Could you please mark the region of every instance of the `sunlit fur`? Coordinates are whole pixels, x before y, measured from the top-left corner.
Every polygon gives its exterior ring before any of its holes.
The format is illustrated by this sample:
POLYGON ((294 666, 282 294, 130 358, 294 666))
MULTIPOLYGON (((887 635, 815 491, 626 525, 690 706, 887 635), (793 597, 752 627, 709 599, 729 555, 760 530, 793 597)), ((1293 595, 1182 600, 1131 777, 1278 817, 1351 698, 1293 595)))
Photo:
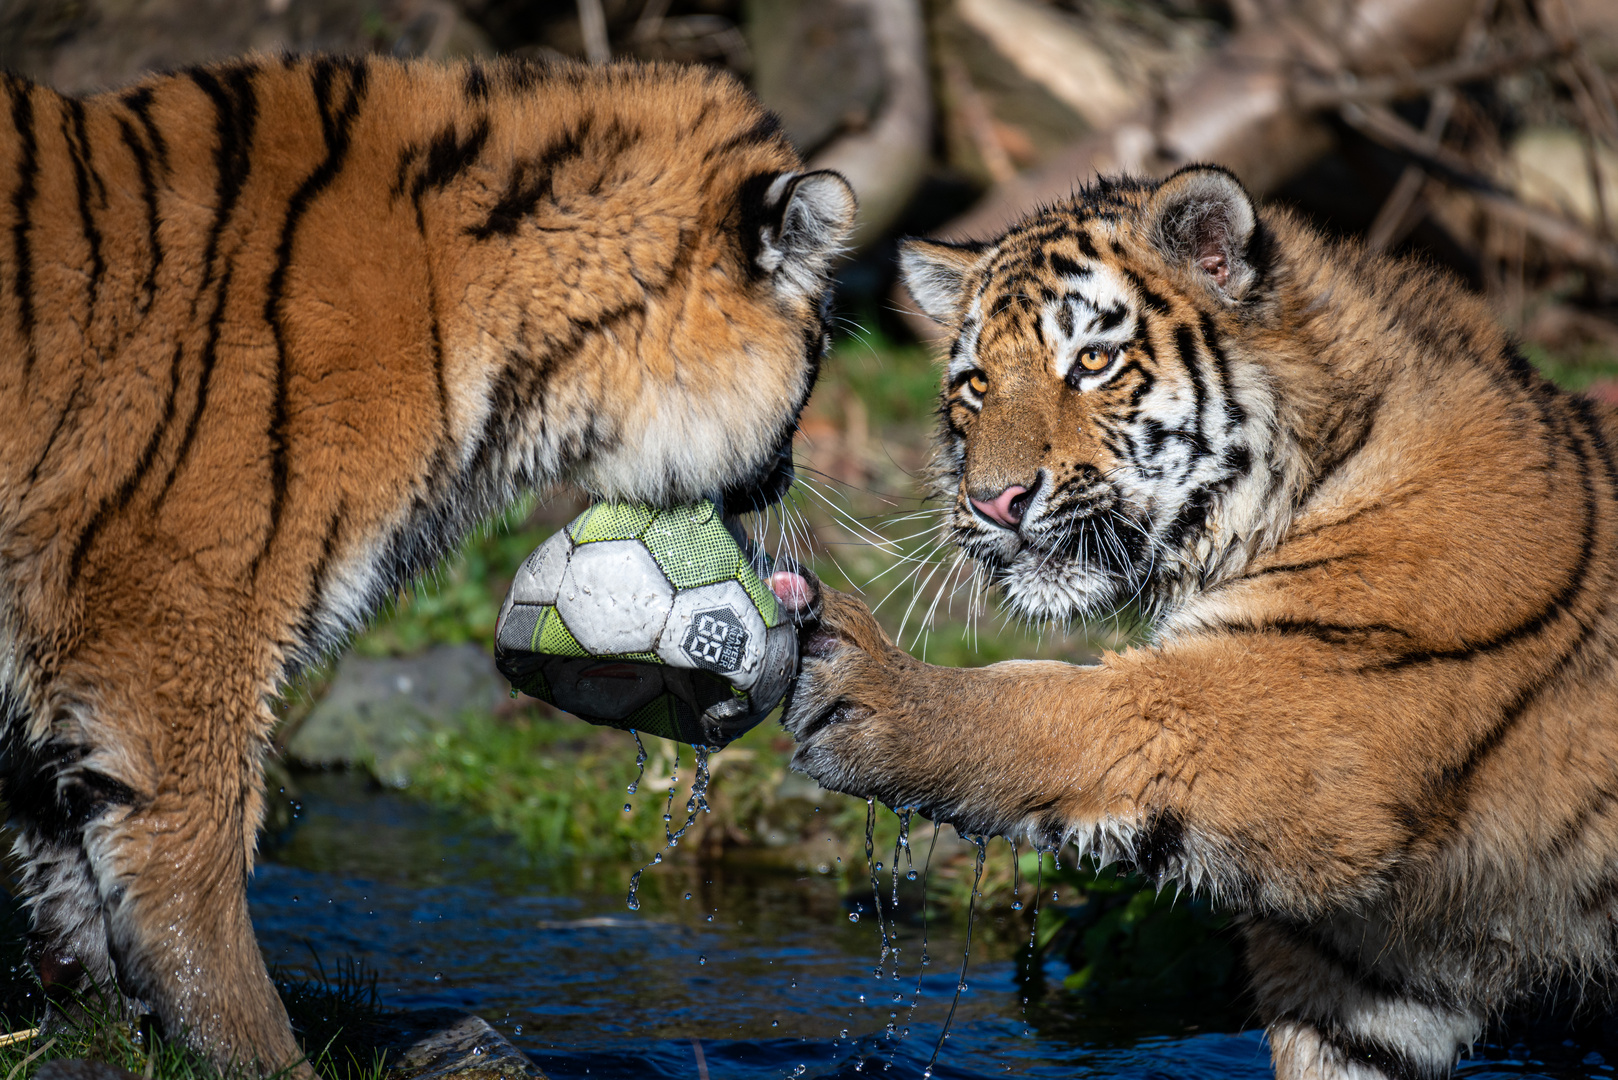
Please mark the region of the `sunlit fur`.
POLYGON ((1036 661, 953 670, 923 665, 892 646, 857 599, 830 593, 786 721, 801 743, 796 762, 828 787, 920 810, 972 833, 999 834, 1132 863, 1160 882, 1175 880, 1242 914, 1248 964, 1280 1078, 1442 1077, 1497 1012, 1550 985, 1605 1003, 1614 983, 1618 877, 1618 421, 1607 408, 1550 387, 1522 360, 1483 302, 1438 273, 1326 240, 1284 210, 1256 209, 1228 173, 1194 168, 1164 182, 1102 181, 981 246, 911 245, 903 258, 916 299, 955 333, 944 408, 943 491, 954 503, 949 532, 994 571, 1020 609, 1052 618, 1101 611, 1137 592, 1154 616, 1151 641, 1084 667, 1036 661), (1013 529, 971 507, 1014 483, 1039 492, 1013 529), (1097 342, 1122 350, 1118 369, 1069 379, 1075 351, 1097 342), (969 369, 988 389, 971 394, 969 369))
POLYGON ((471 526, 524 490, 567 479, 599 495, 669 504, 770 475, 811 387, 823 345, 827 267, 851 226, 853 197, 839 176, 807 173, 773 121, 732 78, 710 71, 641 66, 435 65, 315 57, 259 58, 152 78, 128 90, 76 100, 14 78, 0 78, 0 580, 0 716, 4 721, 4 795, 19 831, 36 962, 48 984, 117 986, 215 1061, 281 1067, 298 1054, 248 924, 244 893, 262 809, 261 762, 272 721, 269 704, 293 670, 327 653, 412 577, 442 557, 471 526))

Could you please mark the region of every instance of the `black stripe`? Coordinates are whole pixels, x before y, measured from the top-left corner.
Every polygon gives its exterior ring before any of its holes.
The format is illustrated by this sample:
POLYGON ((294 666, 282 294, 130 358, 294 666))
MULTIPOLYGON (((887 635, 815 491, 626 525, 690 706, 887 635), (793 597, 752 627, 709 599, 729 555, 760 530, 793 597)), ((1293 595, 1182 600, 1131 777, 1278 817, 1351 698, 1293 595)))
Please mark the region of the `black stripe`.
POLYGON ((488 99, 490 91, 489 83, 483 67, 480 63, 474 60, 468 66, 463 86, 463 92, 468 96, 479 101, 484 101, 488 99))
MULTIPOLYGON (((423 197, 429 190, 441 190, 474 164, 487 141, 490 125, 488 116, 479 118, 465 140, 460 139, 456 126, 447 127, 434 137, 425 154, 425 161, 411 188, 418 232, 425 242, 427 238, 423 197)), ((441 329, 438 315, 436 283, 433 279, 429 260, 428 279, 428 308, 435 386, 438 399, 441 439, 448 437, 449 428, 448 403, 441 329)))
POLYGON ((1607 809, 1618 799, 1618 781, 1611 786, 1598 785, 1592 794, 1583 800, 1579 806, 1556 831, 1547 842, 1547 853, 1550 857, 1559 859, 1568 853, 1591 825, 1606 813, 1607 809))
POLYGON ((581 156, 583 143, 590 135, 593 119, 587 114, 569 131, 533 159, 517 162, 502 193, 481 224, 467 228, 466 233, 479 240, 485 240, 495 235, 510 236, 515 233, 523 219, 534 212, 540 202, 551 195, 557 170, 564 164, 581 156))
POLYGON ((67 102, 68 116, 63 122, 62 133, 67 144, 74 175, 77 204, 82 229, 89 251, 91 270, 88 289, 90 312, 92 320, 105 265, 101 252, 102 237, 93 217, 91 206, 91 172, 90 159, 92 151, 87 137, 84 106, 81 100, 69 98, 67 102))
POLYGON ((32 204, 36 194, 36 178, 38 170, 37 145, 34 127, 34 111, 30 84, 8 77, 7 82, 12 100, 11 119, 18 138, 20 153, 16 169, 16 186, 12 194, 13 222, 13 290, 18 306, 18 328, 24 341, 23 376, 25 380, 30 376, 37 355, 33 338, 35 323, 30 236, 32 204))
POLYGON ((329 521, 322 542, 320 555, 312 568, 304 607, 295 631, 296 642, 301 652, 313 654, 324 651, 324 643, 319 641, 319 614, 327 588, 331 567, 335 559, 343 529, 345 506, 340 502, 329 521))
POLYGON ((487 140, 491 128, 488 116, 481 116, 474 124, 464 140, 459 137, 457 125, 452 124, 441 130, 428 145, 422 169, 415 178, 411 194, 419 209, 420 199, 426 192, 442 190, 475 164, 487 140))
POLYGON ((249 74, 240 68, 231 68, 223 72, 229 85, 228 89, 207 69, 194 69, 188 73, 198 87, 210 98, 215 108, 215 212, 206 238, 203 256, 204 276, 193 304, 193 313, 202 293, 216 278, 216 257, 222 236, 251 168, 251 150, 257 115, 256 97, 249 74))
POLYGON ((1295 497, 1295 506, 1301 509, 1307 507, 1316 491, 1358 455, 1368 443, 1374 431, 1382 400, 1380 393, 1358 398, 1352 406, 1336 418, 1332 428, 1317 444, 1328 451, 1347 436, 1347 442, 1333 455, 1318 463, 1318 470, 1295 497))
POLYGON ((157 169, 167 173, 168 166, 166 142, 150 114, 151 94, 149 88, 142 88, 126 96, 125 101, 141 123, 145 134, 145 143, 141 141, 127 122, 120 117, 119 122, 123 138, 135 160, 146 210, 146 224, 151 261, 142 287, 144 296, 141 308, 143 313, 149 309, 155 298, 157 276, 164 254, 159 235, 159 211, 153 159, 155 155, 157 169))
POLYGON ((192 315, 209 283, 215 284, 213 309, 207 323, 207 335, 201 355, 195 401, 174 461, 158 494, 157 503, 160 507, 188 457, 207 406, 232 271, 227 259, 223 269, 216 269, 219 242, 251 169, 251 153, 257 113, 256 98, 248 71, 232 67, 224 72, 231 89, 227 91, 209 71, 197 69, 188 74, 214 103, 216 113, 215 182, 216 207, 204 249, 204 278, 192 303, 192 315))
POLYGON ((271 411, 268 434, 271 456, 271 497, 268 528, 262 545, 250 566, 250 575, 255 577, 279 532, 289 481, 287 422, 290 371, 285 324, 280 310, 298 228, 312 201, 331 184, 342 168, 350 147, 353 125, 367 90, 368 68, 363 59, 322 57, 314 65, 312 89, 320 118, 326 149, 325 159, 304 180, 290 200, 277 249, 275 266, 267 285, 264 315, 277 345, 276 392, 271 411), (349 76, 341 105, 334 110, 331 99, 334 81, 340 69, 349 76))
POLYGON ((767 111, 762 113, 749 128, 732 136, 728 139, 706 152, 703 158, 704 164, 743 146, 758 145, 769 142, 783 142, 780 119, 772 112, 767 111))
POLYGON ((1331 623, 1319 620, 1283 618, 1256 622, 1231 621, 1220 624, 1220 630, 1229 633, 1249 634, 1272 633, 1284 636, 1307 637, 1332 645, 1362 645, 1375 636, 1390 636, 1409 640, 1412 636, 1410 632, 1394 625, 1381 623, 1347 624, 1331 623))
POLYGON ((122 99, 125 104, 141 123, 160 171, 167 173, 169 169, 168 150, 166 140, 151 114, 153 92, 150 86, 143 86, 130 91, 122 99))
MULTIPOLYGON (((1558 656, 1552 665, 1531 681, 1518 688, 1493 725, 1469 747, 1462 760, 1442 768, 1428 778, 1421 800, 1422 810, 1411 809, 1420 826, 1411 829, 1411 841, 1430 840, 1455 827, 1468 808, 1478 768, 1501 746, 1539 696, 1555 685, 1579 657, 1603 620, 1592 618, 1584 621, 1578 634, 1558 656), (1443 808, 1442 817, 1431 808, 1443 808)), ((1530 620, 1502 636, 1507 640, 1486 642, 1473 651, 1462 651, 1462 655, 1429 654, 1425 656, 1446 659, 1471 659, 1518 638, 1515 632, 1530 624, 1544 625, 1557 612, 1569 608, 1589 566, 1586 555, 1563 591, 1530 620)), ((1594 529, 1595 497, 1588 470, 1587 452, 1576 438, 1568 439, 1579 461, 1586 498, 1586 537, 1591 538, 1594 529)), ((1596 442, 1608 480, 1609 494, 1618 489, 1618 470, 1604 441, 1596 442)), ((1569 396, 1581 421, 1588 425, 1596 422, 1582 404, 1569 396)))
POLYGON ((1362 552, 1348 552, 1337 555, 1328 556, 1296 563, 1274 565, 1251 571, 1244 574, 1236 580, 1241 581, 1251 580, 1274 574, 1303 572, 1328 566, 1344 560, 1362 558, 1366 554, 1362 552))
MULTIPOLYGON (((1580 549, 1566 582, 1548 602, 1528 618, 1488 638, 1475 642, 1468 642, 1454 649, 1417 651, 1381 665, 1384 669, 1394 669, 1417 664, 1446 661, 1464 661, 1508 647, 1545 629, 1553 619, 1569 610, 1583 590, 1589 573, 1596 542, 1597 503, 1588 452, 1580 439, 1569 431, 1569 445, 1574 449, 1584 503, 1584 516, 1580 549)), ((1587 415, 1581 415, 1581 420, 1588 425, 1590 421, 1587 415)))
POLYGON ((1240 427, 1246 422, 1247 416, 1244 408, 1237 399, 1232 386, 1228 358, 1221 345, 1216 323, 1209 312, 1199 312, 1199 331, 1203 346, 1211 356, 1223 397, 1228 427, 1240 427))
POLYGON ((109 514, 115 511, 120 513, 128 507, 140 483, 148 473, 155 459, 162 437, 172 424, 178 389, 179 367, 183 346, 176 345, 170 364, 170 378, 162 416, 153 429, 134 467, 124 478, 115 492, 101 499, 96 510, 76 540, 70 561, 67 585, 70 591, 76 584, 82 571, 84 561, 99 531, 104 527, 109 514))
POLYGON ((1171 308, 1167 301, 1158 293, 1147 285, 1143 277, 1131 269, 1124 267, 1119 267, 1120 271, 1134 286, 1144 305, 1151 310, 1160 314, 1170 314, 1171 308))
POLYGON ((1178 358, 1192 384, 1195 408, 1195 426, 1196 444, 1203 451, 1197 455, 1198 460, 1207 453, 1207 444, 1204 437, 1203 414, 1207 398, 1207 389, 1203 375, 1197 363, 1196 348, 1190 326, 1177 324, 1174 333, 1174 342, 1178 358))
POLYGON ((131 125, 124 118, 119 118, 121 137, 130 151, 135 162, 146 212, 147 240, 151 255, 147 273, 142 285, 140 307, 142 314, 148 311, 155 297, 156 277, 162 258, 162 251, 159 239, 159 221, 156 189, 150 156, 131 125))

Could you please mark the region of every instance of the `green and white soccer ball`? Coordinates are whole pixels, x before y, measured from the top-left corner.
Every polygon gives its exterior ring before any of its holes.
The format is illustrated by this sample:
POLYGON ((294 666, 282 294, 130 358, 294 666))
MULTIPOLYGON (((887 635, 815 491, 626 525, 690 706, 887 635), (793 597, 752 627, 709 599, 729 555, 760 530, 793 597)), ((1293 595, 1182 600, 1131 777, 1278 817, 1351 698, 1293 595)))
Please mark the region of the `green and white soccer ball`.
POLYGON ((752 560, 727 529, 713 505, 706 502, 665 510, 630 504, 597 503, 535 550, 521 567, 503 605, 496 630, 496 663, 516 688, 592 722, 643 731, 697 745, 721 746, 761 721, 784 696, 797 664, 796 631, 752 560))

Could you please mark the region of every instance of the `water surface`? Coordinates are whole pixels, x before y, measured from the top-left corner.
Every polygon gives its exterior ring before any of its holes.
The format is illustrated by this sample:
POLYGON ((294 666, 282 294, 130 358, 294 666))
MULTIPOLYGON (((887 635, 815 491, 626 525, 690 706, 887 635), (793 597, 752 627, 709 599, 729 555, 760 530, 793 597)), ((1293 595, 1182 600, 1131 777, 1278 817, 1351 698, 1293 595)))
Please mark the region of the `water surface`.
MULTIPOLYGON (((900 980, 872 975, 882 945, 872 915, 852 923, 832 876, 659 865, 646 875, 640 911, 630 912, 620 889, 592 886, 586 872, 557 873, 505 839, 349 776, 307 777, 299 825, 261 861, 250 893, 254 923, 268 958, 285 973, 310 972, 312 959, 355 958, 376 974, 383 1005, 402 1008, 453 1007, 483 1015, 528 1052, 552 1078, 919 1077, 931 1056, 956 986, 963 943, 958 931, 930 926, 925 969, 919 925, 898 929, 900 980)), ((1051 961, 1044 993, 1019 985, 1008 942, 980 936, 950 1033, 933 1072, 941 1080, 1017 1076, 1262 1080, 1272 1075, 1261 1035, 1239 1030, 1246 1015, 1241 1001, 1122 1002, 1061 992, 1062 964, 1051 961)), ((1566 1028, 1541 1024, 1523 1037, 1485 1046, 1460 1070, 1470 1080, 1497 1076, 1612 1077, 1609 1042, 1600 1027, 1568 1039, 1566 1028)))

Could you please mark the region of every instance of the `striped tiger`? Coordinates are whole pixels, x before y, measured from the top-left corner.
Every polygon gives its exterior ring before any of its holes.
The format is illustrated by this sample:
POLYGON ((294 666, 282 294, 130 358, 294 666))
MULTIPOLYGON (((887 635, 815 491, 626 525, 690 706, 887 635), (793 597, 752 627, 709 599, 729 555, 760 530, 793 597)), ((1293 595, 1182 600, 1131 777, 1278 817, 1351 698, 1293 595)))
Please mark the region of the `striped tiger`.
POLYGON ((1202 893, 1240 917, 1249 973, 1279 1078, 1443 1078, 1501 1011, 1552 985, 1610 1002, 1618 943, 1618 415, 1539 378, 1478 298, 1434 270, 1326 239, 1284 209, 1259 208, 1227 171, 1193 166, 1162 181, 1103 179, 984 244, 908 243, 900 261, 915 302, 950 330, 937 475, 946 535, 996 583, 1017 615, 1063 621, 1137 605, 1152 625, 1148 642, 1086 666, 1020 661, 964 670, 923 665, 894 647, 857 599, 829 592, 786 720, 800 744, 795 762, 826 786, 1051 850, 1063 845, 1202 893))
POLYGON ((710 496, 733 508, 776 498, 791 480, 789 440, 824 349, 829 266, 852 225, 853 193, 836 174, 807 172, 772 118, 728 75, 677 67, 418 63, 321 57, 257 57, 150 78, 128 89, 76 99, 10 76, 0 80, 0 396, 10 417, 0 427, 0 773, 23 867, 34 963, 51 993, 97 987, 218 1063, 308 1072, 253 938, 243 891, 253 863, 273 698, 293 673, 332 651, 388 598, 519 493, 564 480, 598 496, 664 505, 710 496))

